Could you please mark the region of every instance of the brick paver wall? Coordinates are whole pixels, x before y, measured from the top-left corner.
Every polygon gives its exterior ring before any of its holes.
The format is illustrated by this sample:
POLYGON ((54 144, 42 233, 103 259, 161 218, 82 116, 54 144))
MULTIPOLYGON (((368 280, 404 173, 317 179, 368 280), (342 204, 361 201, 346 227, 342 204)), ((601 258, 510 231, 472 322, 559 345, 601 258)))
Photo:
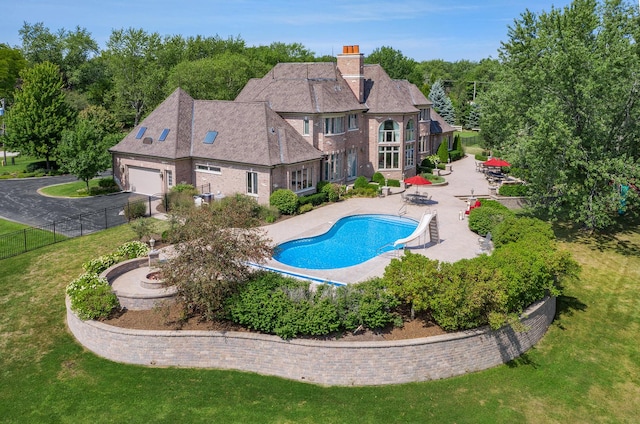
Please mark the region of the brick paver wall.
POLYGON ((486 328, 425 338, 384 342, 354 342, 298 340, 285 341, 276 336, 237 332, 169 331, 152 331, 117 328, 95 321, 81 321, 71 312, 67 301, 67 322, 70 329, 80 343, 100 356, 119 362, 155 366, 201 367, 206 368, 235 369, 325 385, 383 385, 439 379, 485 369, 504 363, 521 355, 542 338, 555 315, 556 298, 547 298, 530 307, 525 313, 524 324, 529 328, 527 332, 517 333, 509 328, 492 331, 486 328))

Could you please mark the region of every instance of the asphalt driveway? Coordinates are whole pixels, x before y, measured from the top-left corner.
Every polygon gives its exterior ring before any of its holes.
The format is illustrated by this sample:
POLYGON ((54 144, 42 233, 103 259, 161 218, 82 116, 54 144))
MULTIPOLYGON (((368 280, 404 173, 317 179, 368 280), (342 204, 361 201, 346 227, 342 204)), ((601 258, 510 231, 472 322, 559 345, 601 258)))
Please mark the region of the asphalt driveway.
POLYGON ((46 186, 77 181, 75 176, 63 176, 17 179, 0 180, 0 218, 9 220, 33 226, 39 226, 48 224, 103 209, 126 204, 128 199, 133 197, 138 198, 142 196, 131 193, 116 193, 108 195, 74 199, 49 197, 39 194, 36 190, 46 186))

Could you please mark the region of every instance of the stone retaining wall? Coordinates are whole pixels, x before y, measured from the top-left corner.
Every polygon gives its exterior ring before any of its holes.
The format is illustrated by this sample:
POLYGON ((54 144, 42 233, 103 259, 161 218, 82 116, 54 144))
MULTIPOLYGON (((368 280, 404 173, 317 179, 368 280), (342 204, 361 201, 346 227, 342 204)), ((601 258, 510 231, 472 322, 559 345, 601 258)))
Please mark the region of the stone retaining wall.
POLYGON ((547 298, 529 307, 522 322, 530 329, 523 333, 517 333, 507 327, 494 331, 486 328, 425 338, 384 342, 354 342, 301 340, 297 339, 286 341, 276 336, 238 332, 178 331, 149 331, 118 328, 94 321, 82 321, 71 311, 67 299, 67 321, 69 328, 79 342, 100 356, 119 362, 144 365, 233 369, 326 385, 356 386, 392 384, 440 379, 493 367, 518 357, 542 338, 555 315, 556 298, 547 298))

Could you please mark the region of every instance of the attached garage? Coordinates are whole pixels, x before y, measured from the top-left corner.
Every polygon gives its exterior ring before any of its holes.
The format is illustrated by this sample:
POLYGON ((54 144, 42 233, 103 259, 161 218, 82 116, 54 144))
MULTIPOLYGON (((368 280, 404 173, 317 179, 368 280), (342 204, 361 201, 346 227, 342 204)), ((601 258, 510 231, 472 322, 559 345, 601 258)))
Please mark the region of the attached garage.
POLYGON ((162 180, 160 170, 156 169, 136 167, 128 167, 129 179, 129 186, 131 191, 137 193, 148 195, 158 195, 162 193, 162 180))

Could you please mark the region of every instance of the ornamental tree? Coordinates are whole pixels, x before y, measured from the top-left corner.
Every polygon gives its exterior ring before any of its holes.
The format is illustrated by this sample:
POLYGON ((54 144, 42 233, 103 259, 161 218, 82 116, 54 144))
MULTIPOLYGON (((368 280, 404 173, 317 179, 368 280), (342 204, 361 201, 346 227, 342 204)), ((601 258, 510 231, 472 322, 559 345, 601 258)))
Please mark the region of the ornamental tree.
POLYGON ((246 281, 251 271, 250 262, 261 263, 272 254, 271 242, 258 227, 250 226, 252 220, 242 216, 235 208, 236 202, 227 202, 228 209, 203 207, 181 208, 172 221, 179 223, 173 230, 173 236, 178 241, 175 245, 175 253, 162 267, 163 281, 169 286, 176 285, 178 298, 182 301, 185 316, 199 316, 204 319, 213 320, 225 316, 225 303, 228 297, 236 293, 238 286, 246 281))

